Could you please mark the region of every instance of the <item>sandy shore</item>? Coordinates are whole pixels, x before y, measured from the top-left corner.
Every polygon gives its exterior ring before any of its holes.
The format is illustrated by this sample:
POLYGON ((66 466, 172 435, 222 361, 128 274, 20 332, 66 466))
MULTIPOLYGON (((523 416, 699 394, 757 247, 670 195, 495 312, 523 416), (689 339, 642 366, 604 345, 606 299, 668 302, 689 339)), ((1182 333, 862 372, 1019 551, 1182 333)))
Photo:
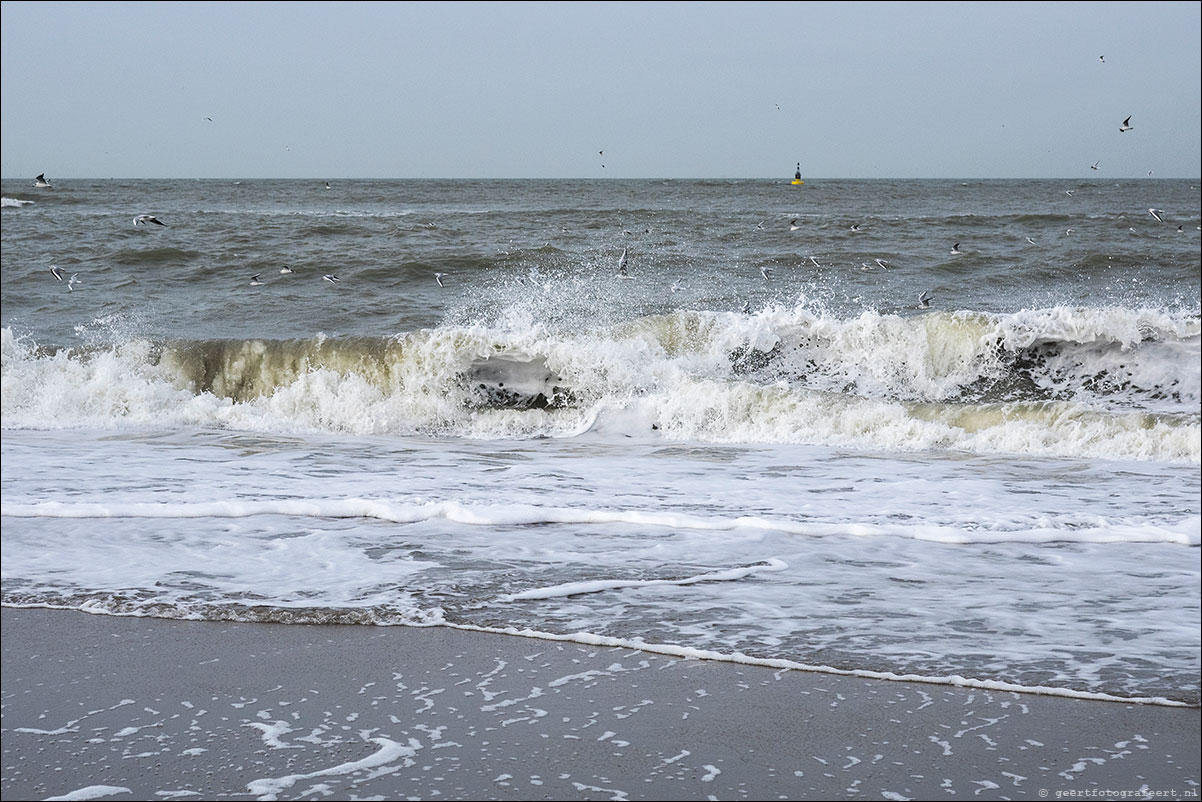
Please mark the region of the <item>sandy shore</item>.
POLYGON ((333 627, 183 622, 3 608, 3 799, 539 799, 624 800, 868 798, 883 799, 1199 798, 1199 710, 1093 701, 813 674, 676 658, 640 652, 447 629, 333 627))

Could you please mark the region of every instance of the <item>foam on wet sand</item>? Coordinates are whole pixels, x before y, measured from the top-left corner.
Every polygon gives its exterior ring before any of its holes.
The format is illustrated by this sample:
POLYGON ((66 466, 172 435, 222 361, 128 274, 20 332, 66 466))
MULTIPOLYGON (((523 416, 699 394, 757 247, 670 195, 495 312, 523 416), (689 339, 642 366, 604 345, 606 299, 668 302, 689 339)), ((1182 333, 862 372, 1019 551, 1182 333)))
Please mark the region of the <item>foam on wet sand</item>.
POLYGON ((124 618, 55 610, 3 608, 3 795, 5 799, 370 798, 515 799, 1029 798, 1127 794, 1129 798, 1197 798, 1199 787, 1199 709, 1109 702, 803 672, 674 657, 632 650, 433 627, 301 626, 124 618))

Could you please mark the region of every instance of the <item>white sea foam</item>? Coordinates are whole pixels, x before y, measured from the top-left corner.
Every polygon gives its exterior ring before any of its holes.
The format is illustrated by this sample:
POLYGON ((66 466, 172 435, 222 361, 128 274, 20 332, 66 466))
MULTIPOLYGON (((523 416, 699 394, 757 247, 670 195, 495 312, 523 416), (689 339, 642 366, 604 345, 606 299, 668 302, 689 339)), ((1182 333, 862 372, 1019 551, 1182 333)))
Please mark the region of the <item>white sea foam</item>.
POLYGON ((1081 462, 846 455, 808 447, 720 447, 631 440, 616 449, 605 439, 494 443, 257 437, 229 432, 197 434, 52 432, 6 432, 4 454, 5 603, 68 607, 95 613, 241 621, 437 625, 452 621, 564 633, 582 631, 610 638, 911 675, 975 676, 1018 684, 1136 696, 1149 685, 1190 693, 1181 672, 1198 641, 1196 594, 1179 595, 1196 582, 1199 529, 1194 468, 1121 462, 1111 470, 1081 462), (363 495, 328 498, 330 488, 363 495), (1123 645, 1109 650, 1100 656, 1097 642, 1123 645))
POLYGON ((35 202, 30 200, 18 199, 4 197, 0 199, 0 207, 7 208, 19 208, 25 206, 34 204, 35 202))
POLYGON ((964 401, 980 383, 1001 383, 1020 376, 1057 393, 1060 398, 1096 404, 1156 402, 1154 410, 1196 410, 1199 399, 1199 371, 1187 368, 1199 355, 1199 322, 1197 316, 1154 309, 1056 307, 1001 315, 966 312, 935 312, 911 318, 869 310, 854 318, 838 318, 800 308, 769 308, 749 321, 738 321, 750 353, 771 356, 758 371, 813 389, 842 393, 853 387, 857 395, 921 402, 964 401), (1095 377, 1109 372, 1108 381, 1098 384, 1095 377))
POLYGON ((430 626, 453 622, 566 634, 579 631, 633 645, 639 641, 711 652, 921 676, 959 676, 1122 696, 1197 697, 1199 519, 1196 468, 1155 463, 870 454, 804 446, 719 446, 648 439, 546 439, 529 442, 257 435, 221 430, 203 432, 7 431, 3 439, 4 602, 113 614, 221 620, 430 626))
POLYGON ((302 774, 296 774, 275 778, 265 778, 253 780, 247 784, 248 792, 262 800, 277 800, 280 794, 300 781, 324 777, 351 774, 380 766, 410 761, 420 747, 420 743, 413 739, 406 745, 381 737, 368 739, 380 747, 374 754, 356 761, 350 761, 324 769, 302 774))
POLYGON ((89 800, 98 799, 119 794, 129 794, 133 792, 128 787, 104 785, 93 785, 80 788, 63 795, 47 797, 47 802, 55 802, 60 800, 64 802, 78 802, 82 800, 89 800))
POLYGON ((1094 310, 995 317, 963 314, 906 318, 867 313, 851 321, 820 317, 804 311, 774 310, 756 318, 684 312, 564 339, 531 324, 517 333, 478 328, 441 328, 374 342, 329 340, 158 345, 136 338, 117 345, 45 354, 7 328, 2 331, 4 428, 212 426, 269 433, 419 434, 487 439, 607 433, 649 434, 676 440, 724 443, 797 443, 905 451, 944 450, 1198 463, 1202 457, 1202 428, 1199 424, 1199 340, 1197 319, 1166 314, 1094 310), (1036 359, 1040 367, 1025 380, 1043 389, 1046 398, 961 398, 956 395, 983 382, 1004 381, 1014 350, 1053 340, 1061 345, 1036 359), (548 405, 537 409, 494 403, 514 396, 548 405), (525 371, 510 376, 506 365, 525 371))
POLYGON ((699 582, 728 581, 740 579, 762 571, 772 571, 781 570, 788 567, 783 561, 772 559, 763 564, 708 573, 681 579, 635 580, 600 580, 566 583, 544 588, 536 588, 502 597, 503 601, 542 599, 601 592, 615 589, 649 587, 659 585, 691 585, 699 582))
POLYGON ((1005 692, 1026 693, 1084 699, 1170 706, 1194 706, 1187 703, 1162 697, 1128 697, 1047 686, 1026 685, 953 675, 941 676, 848 669, 809 664, 788 660, 756 658, 740 653, 725 653, 695 648, 649 643, 642 640, 631 640, 595 635, 584 632, 560 634, 504 627, 487 627, 456 624, 445 624, 452 628, 512 635, 563 642, 572 642, 598 646, 634 648, 650 652, 690 659, 713 660, 768 667, 891 681, 918 682, 1005 692))
MULTIPOLYGON (((402 503, 369 499, 334 499, 200 502, 194 503, 72 503, 55 501, 25 504, 5 500, 0 505, 0 515, 13 518, 56 518, 79 519, 106 518, 199 519, 279 515, 297 518, 367 518, 403 524, 440 520, 481 527, 535 526, 549 524, 622 524, 705 531, 760 530, 800 536, 894 537, 948 544, 993 543, 1168 543, 1195 547, 1202 543, 1202 517, 1189 515, 1169 524, 1129 524, 1099 520, 1095 526, 1042 526, 1033 520, 1027 528, 993 530, 985 527, 968 530, 955 526, 924 524, 819 523, 761 516, 705 517, 648 510, 585 509, 515 504, 469 505, 452 502, 402 503)), ((578 587, 573 584, 515 595, 510 598, 535 598, 591 592, 606 588, 591 582, 578 587)), ((710 577, 701 576, 669 582, 673 584, 742 577, 762 570, 779 570, 784 565, 775 560, 765 566, 735 569, 710 577)))

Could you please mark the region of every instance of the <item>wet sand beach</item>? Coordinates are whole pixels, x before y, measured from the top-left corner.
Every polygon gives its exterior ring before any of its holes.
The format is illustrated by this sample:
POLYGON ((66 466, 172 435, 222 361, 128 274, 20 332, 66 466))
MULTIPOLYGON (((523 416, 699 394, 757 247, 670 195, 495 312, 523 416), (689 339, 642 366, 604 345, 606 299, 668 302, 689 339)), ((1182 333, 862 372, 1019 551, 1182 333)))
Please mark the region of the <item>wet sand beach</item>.
POLYGON ((3 799, 228 799, 687 799, 928 798, 1023 799, 1054 798, 1198 798, 1199 780, 1199 709, 1088 700, 808 673, 446 628, 288 625, 180 621, 98 615, 69 611, 3 608, 3 799))

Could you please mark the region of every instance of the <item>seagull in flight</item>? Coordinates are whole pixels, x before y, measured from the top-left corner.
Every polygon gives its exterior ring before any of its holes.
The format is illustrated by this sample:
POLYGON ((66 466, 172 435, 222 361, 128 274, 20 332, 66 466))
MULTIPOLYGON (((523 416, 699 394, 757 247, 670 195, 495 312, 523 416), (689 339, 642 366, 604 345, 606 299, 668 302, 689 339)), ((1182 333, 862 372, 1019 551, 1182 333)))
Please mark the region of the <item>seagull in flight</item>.
POLYGON ((821 266, 815 256, 810 256, 809 258, 812 263, 813 263, 815 267, 820 268, 821 268, 821 266))
POLYGON ((1072 197, 1074 192, 1073 190, 1065 190, 1065 194, 1070 197, 1072 197))
POLYGON ((853 224, 849 229, 854 232, 858 232, 862 229, 860 224, 853 224))
POLYGON ((621 276, 625 277, 627 276, 628 254, 628 249, 624 248, 618 262, 618 271, 621 276))
POLYGON ((920 295, 919 300, 918 309, 925 309, 930 308, 930 302, 933 298, 928 291, 923 291, 920 295))
POLYGON ((958 242, 953 245, 950 254, 957 255, 963 253, 959 249, 959 244, 958 242))
POLYGON ((1099 58, 1100 63, 1105 63, 1104 59, 1104 55, 1100 55, 1099 58))
POLYGON ((1159 222, 1164 222, 1160 214, 1163 214, 1163 210, 1158 210, 1153 208, 1149 208, 1148 211, 1153 218, 1159 222))
POLYGON ((62 273, 57 266, 51 266, 49 269, 55 279, 60 282, 64 280, 62 273))
POLYGON ((799 219, 795 218, 790 221, 790 231, 795 231, 801 228, 798 224, 798 220, 799 219))
POLYGON ((165 227, 167 225, 153 215, 147 214, 143 214, 134 218, 133 222, 135 227, 140 224, 154 224, 165 227))
MULTIPOLYGON (((1036 245, 1037 244, 1032 238, 1028 236, 1029 237, 1025 237, 1026 241, 1030 244, 1032 245, 1036 245)), ((1071 232, 1072 229, 1067 229, 1069 230, 1065 233, 1071 232)))
POLYGON ((877 265, 883 269, 888 269, 890 263, 885 260, 880 258, 877 258, 874 260, 877 265))
POLYGON ((1123 122, 1120 128, 1120 132, 1125 132, 1131 130, 1133 130, 1133 126, 1130 125, 1131 116, 1128 116, 1123 122))
POLYGON ((261 274, 254 274, 251 279, 249 283, 250 286, 263 286, 265 283, 260 280, 261 274))
POLYGON ((331 283, 338 283, 342 280, 334 274, 325 274, 322 279, 331 283))
POLYGON ((50 188, 51 186, 49 180, 45 178, 44 173, 38 175, 35 179, 34 187, 39 188, 50 188))
POLYGON ((434 277, 439 287, 443 287, 444 285, 442 279, 448 274, 441 272, 435 272, 434 277))
POLYGON ((295 272, 293 268, 286 264, 279 270, 279 274, 291 274, 295 272))
POLYGON ((1090 169, 1096 171, 1098 170, 1098 165, 1100 164, 1100 160, 1092 164, 1090 169))
POLYGON ((772 268, 765 266, 760 267, 760 272, 762 276, 765 281, 770 281, 772 273, 772 268))

